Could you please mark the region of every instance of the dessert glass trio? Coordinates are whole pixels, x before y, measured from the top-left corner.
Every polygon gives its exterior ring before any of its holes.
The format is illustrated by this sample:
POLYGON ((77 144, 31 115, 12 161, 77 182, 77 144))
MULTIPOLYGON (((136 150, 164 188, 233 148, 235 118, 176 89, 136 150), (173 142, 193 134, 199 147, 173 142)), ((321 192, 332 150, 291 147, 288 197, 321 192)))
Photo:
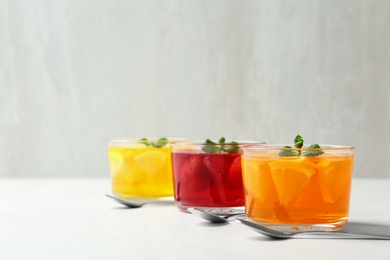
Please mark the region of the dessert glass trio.
POLYGON ((173 196, 176 204, 181 211, 188 212, 187 208, 199 208, 219 214, 228 214, 244 208, 247 218, 257 223, 281 230, 339 230, 348 222, 352 176, 354 159, 354 147, 342 145, 322 145, 316 144, 306 145, 299 134, 291 144, 268 144, 252 141, 228 141, 223 138, 216 140, 196 141, 174 138, 140 138, 109 141, 109 155, 110 171, 113 193, 120 198, 157 198, 173 196))

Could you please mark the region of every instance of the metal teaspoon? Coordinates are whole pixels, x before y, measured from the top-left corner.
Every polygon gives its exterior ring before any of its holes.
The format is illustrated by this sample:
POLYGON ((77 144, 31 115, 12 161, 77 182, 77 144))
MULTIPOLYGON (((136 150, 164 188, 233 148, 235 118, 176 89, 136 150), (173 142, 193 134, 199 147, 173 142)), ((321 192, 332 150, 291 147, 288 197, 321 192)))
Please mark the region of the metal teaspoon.
POLYGON ((143 206, 147 204, 172 204, 173 202, 174 201, 164 200, 160 200, 141 202, 130 201, 113 196, 112 196, 108 194, 104 193, 102 194, 117 202, 129 208, 138 208, 143 206))
POLYGON ((243 212, 239 213, 235 213, 226 215, 219 215, 206 211, 196 208, 188 208, 187 210, 194 215, 198 216, 213 223, 226 223, 230 217, 236 216, 240 216, 240 215, 244 216, 245 215, 243 212))
POLYGON ((262 234, 271 238, 278 239, 301 238, 336 238, 340 239, 344 238, 355 239, 373 239, 386 240, 390 240, 390 236, 376 235, 371 235, 360 233, 353 233, 341 230, 337 231, 303 231, 288 233, 283 232, 272 229, 244 219, 235 219, 245 225, 249 227, 257 232, 262 234))

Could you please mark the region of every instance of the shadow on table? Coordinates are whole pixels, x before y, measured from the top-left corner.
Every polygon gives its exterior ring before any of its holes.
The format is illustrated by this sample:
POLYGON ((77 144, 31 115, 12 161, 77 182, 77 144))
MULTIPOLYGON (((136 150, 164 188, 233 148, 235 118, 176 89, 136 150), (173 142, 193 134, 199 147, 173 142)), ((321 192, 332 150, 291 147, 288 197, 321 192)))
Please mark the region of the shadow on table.
POLYGON ((197 226, 208 227, 218 227, 225 226, 229 224, 228 222, 222 223, 215 223, 209 222, 205 220, 199 220, 202 222, 196 223, 197 226))

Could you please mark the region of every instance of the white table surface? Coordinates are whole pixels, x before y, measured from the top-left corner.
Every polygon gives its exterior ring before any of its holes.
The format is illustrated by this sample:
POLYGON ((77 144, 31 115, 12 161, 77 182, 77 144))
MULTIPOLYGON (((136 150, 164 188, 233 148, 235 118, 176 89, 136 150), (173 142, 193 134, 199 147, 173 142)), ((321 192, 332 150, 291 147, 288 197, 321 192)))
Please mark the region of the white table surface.
MULTIPOLYGON (((2 178, 0 182, 0 260, 21 259, 25 260, 46 259, 178 259, 182 260, 189 259, 300 259, 390 259, 390 240, 301 239, 273 240, 266 238, 235 221, 222 225, 208 223, 193 215, 180 212, 174 205, 162 206, 149 206, 137 209, 127 209, 103 196, 102 192, 110 192, 110 183, 108 178, 84 179, 12 179, 2 178)), ((383 226, 383 230, 390 232, 390 179, 354 179, 353 184, 350 215, 350 222, 383 226)))

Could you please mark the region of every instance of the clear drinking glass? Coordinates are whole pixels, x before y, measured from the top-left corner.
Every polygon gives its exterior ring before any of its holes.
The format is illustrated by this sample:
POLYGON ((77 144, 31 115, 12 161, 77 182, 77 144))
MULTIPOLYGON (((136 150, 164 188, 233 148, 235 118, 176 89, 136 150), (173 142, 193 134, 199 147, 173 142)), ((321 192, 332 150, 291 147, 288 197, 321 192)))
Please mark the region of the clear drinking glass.
POLYGON ((321 145, 319 149, 304 147, 299 149, 293 148, 282 148, 286 145, 263 145, 265 146, 247 147, 243 148, 242 162, 245 191, 245 210, 248 218, 275 229, 285 231, 326 230, 337 230, 343 227, 348 220, 351 187, 354 159, 354 147, 338 145, 321 145))
POLYGON ((238 142, 234 145, 222 144, 206 145, 205 142, 198 141, 188 142, 174 143, 172 146, 172 153, 174 181, 175 199, 176 204, 181 211, 187 212, 187 208, 192 207, 201 208, 216 213, 221 214, 234 212, 241 207, 242 211, 244 204, 244 195, 242 179, 241 160, 241 146, 260 144, 259 142, 250 142, 246 141, 238 142))
POLYGON ((173 181, 172 172, 171 147, 171 143, 183 141, 187 139, 171 138, 168 139, 164 138, 132 138, 128 139, 113 140, 109 142, 108 152, 110 168, 110 173, 113 193, 118 197, 127 198, 153 198, 173 196, 173 181))

